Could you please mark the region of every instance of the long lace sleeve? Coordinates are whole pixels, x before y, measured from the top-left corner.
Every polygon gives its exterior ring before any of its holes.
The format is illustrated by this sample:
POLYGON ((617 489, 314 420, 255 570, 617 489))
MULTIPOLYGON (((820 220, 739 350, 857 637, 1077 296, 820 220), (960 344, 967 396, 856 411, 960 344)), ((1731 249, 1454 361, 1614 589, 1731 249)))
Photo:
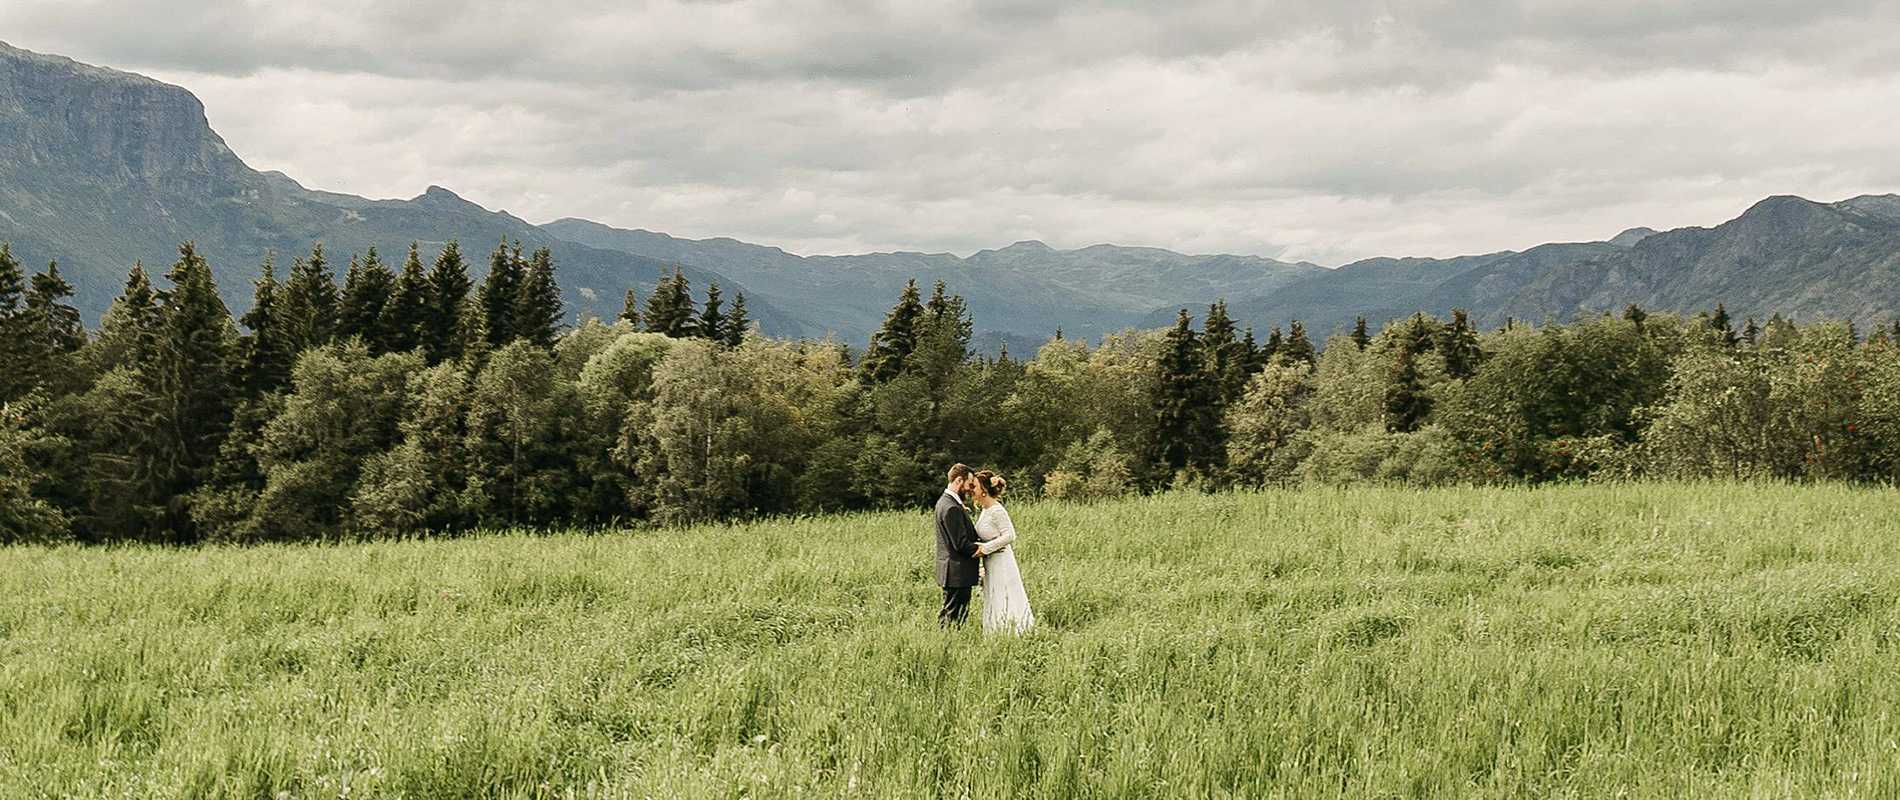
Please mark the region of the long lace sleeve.
POLYGON ((998 532, 997 536, 983 543, 981 552, 985 555, 997 552, 1007 547, 1017 539, 1017 533, 1007 511, 1001 504, 992 507, 993 522, 998 532))

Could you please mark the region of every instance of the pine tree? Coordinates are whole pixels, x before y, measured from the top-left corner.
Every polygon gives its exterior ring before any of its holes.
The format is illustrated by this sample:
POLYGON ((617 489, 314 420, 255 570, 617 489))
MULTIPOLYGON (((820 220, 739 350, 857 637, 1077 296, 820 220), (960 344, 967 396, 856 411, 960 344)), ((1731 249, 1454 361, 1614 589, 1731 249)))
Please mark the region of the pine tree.
POLYGON ((339 318, 338 339, 362 338, 372 356, 394 351, 400 342, 394 332, 386 326, 386 311, 395 293, 397 278, 381 260, 376 248, 370 247, 361 263, 353 256, 345 284, 339 318))
POLYGON ((709 281, 706 296, 696 327, 697 336, 716 341, 723 342, 726 337, 726 323, 720 289, 716 281, 709 281))
POLYGON ((914 278, 908 282, 899 299, 877 331, 873 333, 868 347, 860 362, 860 377, 865 383, 880 384, 894 379, 903 372, 906 363, 916 349, 919 325, 925 313, 914 278))
POLYGON ((1453 309, 1451 323, 1441 330, 1436 346, 1444 360, 1447 375, 1456 379, 1466 379, 1476 374, 1484 355, 1475 330, 1470 323, 1467 312, 1463 309, 1453 309))
POLYGON ((551 348, 560 335, 563 307, 554 264, 550 250, 544 247, 536 250, 529 260, 517 301, 514 315, 518 336, 544 348, 551 348))
POLYGON ((296 351, 327 344, 334 339, 340 302, 338 290, 320 244, 315 245, 309 258, 295 260, 284 288, 283 314, 286 327, 296 351))
POLYGON ((1759 344, 1761 330, 1754 318, 1750 316, 1746 320, 1742 333, 1742 340, 1746 342, 1751 348, 1759 344))
POLYGON ((465 337, 471 321, 465 319, 469 292, 472 285, 456 241, 451 240, 441 250, 428 276, 428 303, 420 329, 422 333, 422 344, 431 365, 460 358, 465 349, 465 337))
POLYGON ((1270 365, 1276 363, 1279 355, 1285 348, 1284 337, 1280 327, 1276 325, 1271 328, 1267 342, 1262 346, 1260 357, 1263 363, 1270 365))
POLYGON ((508 241, 504 240, 492 251, 488 274, 482 282, 478 291, 478 304, 482 313, 486 342, 493 347, 501 347, 513 341, 518 335, 515 320, 515 310, 521 295, 521 289, 525 281, 525 265, 521 259, 518 242, 511 251, 508 241))
POLYGON ((691 295, 689 282, 677 268, 673 275, 662 279, 648 300, 644 316, 647 331, 661 334, 674 338, 689 338, 696 335, 696 312, 691 295))
POLYGON ((1214 400, 1217 390, 1207 373, 1203 348, 1193 329, 1186 309, 1180 309, 1175 326, 1166 334, 1161 359, 1157 362, 1158 386, 1156 398, 1156 464, 1172 472, 1195 466, 1204 466, 1217 445, 1218 419, 1214 413, 1214 400))
POLYGON ((1317 352, 1313 343, 1309 340, 1302 322, 1296 320, 1291 322, 1287 338, 1280 348, 1277 357, 1280 363, 1313 365, 1316 361, 1317 352))
POLYGON ((273 259, 268 253, 262 267, 262 275, 256 283, 251 307, 239 321, 251 332, 243 341, 244 361, 239 380, 245 396, 251 399, 287 386, 297 353, 293 340, 294 334, 287 330, 281 307, 280 288, 275 276, 273 259))
POLYGON ((752 322, 748 316, 744 292, 739 292, 735 296, 731 312, 726 322, 724 343, 731 347, 737 347, 741 345, 749 334, 752 322))
POLYGON ((1364 351, 1370 342, 1367 319, 1363 316, 1357 316, 1355 326, 1351 334, 1351 339, 1359 350, 1364 351))
POLYGON ((418 348, 426 339, 425 334, 426 325, 432 306, 432 289, 428 275, 420 261, 418 244, 412 242, 401 272, 397 278, 390 301, 385 305, 379 325, 387 337, 385 345, 388 352, 407 352, 418 348))
POLYGON ((629 288, 626 292, 623 308, 618 317, 619 320, 637 328, 641 322, 637 292, 635 288, 629 288))

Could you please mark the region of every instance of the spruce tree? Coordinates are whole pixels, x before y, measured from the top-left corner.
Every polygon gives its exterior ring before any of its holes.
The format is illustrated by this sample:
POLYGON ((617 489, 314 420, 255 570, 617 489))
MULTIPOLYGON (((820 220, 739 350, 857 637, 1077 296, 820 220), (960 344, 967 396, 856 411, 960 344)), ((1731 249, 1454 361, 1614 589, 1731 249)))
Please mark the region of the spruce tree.
POLYGON ((1249 379, 1263 371, 1268 364, 1268 357, 1265 351, 1257 341, 1254 329, 1251 325, 1245 328, 1242 344, 1246 359, 1245 364, 1246 373, 1249 379))
POLYGON ((737 347, 741 345, 749 334, 752 323, 748 315, 744 292, 738 292, 735 296, 733 305, 729 316, 726 322, 724 341, 728 346, 737 347))
POLYGON ((268 253, 262 267, 262 275, 256 283, 251 307, 239 321, 251 332, 242 342, 244 361, 239 380, 245 396, 251 399, 287 386, 297 353, 292 332, 288 330, 280 298, 281 290, 275 276, 273 259, 268 253))
POLYGON ((1761 330, 1755 319, 1751 316, 1746 319, 1742 334, 1742 340, 1746 342, 1748 346, 1753 347, 1759 344, 1761 330))
POLYGON ((1420 427, 1431 409, 1431 400, 1424 387, 1416 363, 1416 356, 1411 348, 1402 346, 1397 349, 1390 379, 1384 400, 1385 424, 1388 431, 1401 433, 1415 431, 1420 427))
POLYGON ((0 404, 27 394, 32 357, 21 317, 25 289, 24 274, 18 260, 10 253, 10 244, 0 241, 0 404))
POLYGON ((1281 328, 1276 325, 1270 329, 1268 340, 1262 348, 1260 357, 1263 363, 1270 364, 1278 363, 1278 357, 1285 347, 1284 337, 1281 328))
POLYGON ((78 370, 72 355, 86 343, 86 334, 79 312, 67 302, 73 294, 73 288, 60 274, 54 261, 43 271, 32 276, 26 295, 24 307, 16 316, 17 324, 12 327, 21 340, 16 346, 26 357, 23 374, 16 382, 28 390, 43 389, 56 396, 79 388, 72 384, 78 370))
POLYGON ((396 280, 391 298, 385 305, 379 325, 387 337, 386 344, 388 352, 407 352, 418 348, 426 339, 424 334, 429 313, 432 308, 432 289, 428 275, 420 261, 418 245, 413 241, 402 269, 396 280))
POLYGON ((400 343, 392 330, 386 327, 386 311, 394 296, 397 278, 381 260, 376 248, 371 246, 360 264, 353 256, 345 284, 339 318, 338 339, 361 338, 373 356, 395 351, 400 343))
POLYGON ((492 347, 504 346, 519 336, 515 322, 515 309, 520 300, 522 286, 525 282, 525 265, 520 256, 518 242, 512 250, 505 239, 492 251, 488 273, 478 289, 478 304, 481 310, 486 341, 492 347))
POLYGON ((428 301, 420 328, 423 348, 430 363, 435 364, 456 359, 463 354, 467 329, 465 308, 472 283, 469 277, 456 241, 451 240, 441 250, 428 276, 428 301))
POLYGON ((1716 330, 1720 336, 1723 343, 1729 347, 1734 347, 1740 342, 1733 328, 1731 319, 1723 304, 1719 303, 1715 312, 1708 320, 1710 326, 1716 330))
POLYGON ((1447 374, 1454 379, 1465 379, 1475 375, 1483 357, 1482 349, 1475 330, 1470 323, 1467 312, 1463 309, 1453 309, 1451 323, 1443 328, 1439 334, 1437 348, 1444 360, 1447 374))
POLYGON ((675 338, 689 338, 696 335, 696 312, 691 295, 689 282, 677 268, 672 276, 663 278, 647 301, 645 316, 646 330, 675 338))
POLYGON ((709 281, 705 300, 696 325, 697 336, 718 342, 724 342, 726 337, 726 321, 720 289, 716 281, 709 281))
POLYGON ((1244 392, 1249 377, 1246 348, 1236 335, 1236 326, 1229 315, 1225 301, 1220 300, 1211 304, 1203 325, 1201 338, 1205 367, 1215 389, 1215 400, 1220 409, 1238 400, 1244 392))
POLYGON ((1277 355, 1280 363, 1314 365, 1317 357, 1316 348, 1309 339, 1302 322, 1295 320, 1290 323, 1289 332, 1277 355))
POLYGON ((1359 350, 1364 351, 1370 342, 1367 319, 1363 316, 1358 316, 1355 321, 1355 325, 1351 335, 1351 339, 1359 350))
POLYGON ((524 278, 517 300, 514 315, 518 336, 544 348, 551 348, 560 334, 563 307, 554 264, 550 250, 545 247, 536 250, 528 261, 524 278))
POLYGON ((907 361, 916 350, 919 325, 925 314, 914 278, 908 282, 899 299, 878 330, 874 332, 860 363, 860 377, 865 383, 878 384, 889 382, 902 373, 907 361))
POLYGON ((145 375, 146 391, 155 402, 156 413, 137 448, 142 461, 150 465, 158 495, 148 499, 163 510, 164 536, 181 541, 196 540, 185 499, 216 458, 232 417, 235 389, 233 378, 236 334, 230 315, 219 298, 209 265, 197 253, 189 241, 180 247, 180 258, 166 275, 174 287, 164 294, 161 331, 152 370, 145 375))
POLYGON ((636 288, 629 288, 626 292, 622 310, 618 316, 619 320, 637 328, 641 322, 637 292, 636 288))
POLYGON ((283 314, 286 328, 296 351, 327 344, 334 339, 340 302, 337 288, 320 243, 315 245, 308 259, 296 259, 284 287, 283 314))
POLYGON ((1186 309, 1181 309, 1174 327, 1166 334, 1161 357, 1157 363, 1156 424, 1156 464, 1172 472, 1195 466, 1204 466, 1218 444, 1218 419, 1214 412, 1214 400, 1217 390, 1207 373, 1202 345, 1193 329, 1186 309))
POLYGON ((118 367, 136 368, 147 363, 155 351, 159 320, 157 297, 140 262, 135 262, 129 273, 121 296, 117 298, 102 319, 98 339, 98 346, 104 356, 99 366, 102 371, 118 367))

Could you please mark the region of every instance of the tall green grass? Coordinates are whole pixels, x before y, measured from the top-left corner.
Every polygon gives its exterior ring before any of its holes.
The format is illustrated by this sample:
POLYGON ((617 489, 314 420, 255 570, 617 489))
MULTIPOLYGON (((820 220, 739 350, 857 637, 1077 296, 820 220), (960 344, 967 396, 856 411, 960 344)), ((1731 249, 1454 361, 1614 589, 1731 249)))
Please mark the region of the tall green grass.
POLYGON ((1216 496, 1173 495, 1097 506, 1027 505, 1012 510, 1023 533, 1018 553, 1042 628, 1021 640, 937 630, 926 517, 893 513, 593 536, 504 533, 461 540, 196 550, 23 548, 0 551, 0 796, 9 797, 1631 797, 1896 797, 1900 783, 1900 496, 1873 488, 1715 485, 1614 485, 1526 490, 1341 489, 1216 496))

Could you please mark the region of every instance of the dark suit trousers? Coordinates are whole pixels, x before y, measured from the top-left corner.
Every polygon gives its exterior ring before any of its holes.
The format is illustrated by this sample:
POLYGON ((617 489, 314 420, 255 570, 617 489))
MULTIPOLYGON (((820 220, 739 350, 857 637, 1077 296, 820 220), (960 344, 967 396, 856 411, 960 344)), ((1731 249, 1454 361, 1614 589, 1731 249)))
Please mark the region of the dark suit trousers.
POLYGON ((943 604, 939 617, 940 627, 961 626, 967 617, 969 604, 972 594, 972 587, 944 587, 943 592, 943 604))

